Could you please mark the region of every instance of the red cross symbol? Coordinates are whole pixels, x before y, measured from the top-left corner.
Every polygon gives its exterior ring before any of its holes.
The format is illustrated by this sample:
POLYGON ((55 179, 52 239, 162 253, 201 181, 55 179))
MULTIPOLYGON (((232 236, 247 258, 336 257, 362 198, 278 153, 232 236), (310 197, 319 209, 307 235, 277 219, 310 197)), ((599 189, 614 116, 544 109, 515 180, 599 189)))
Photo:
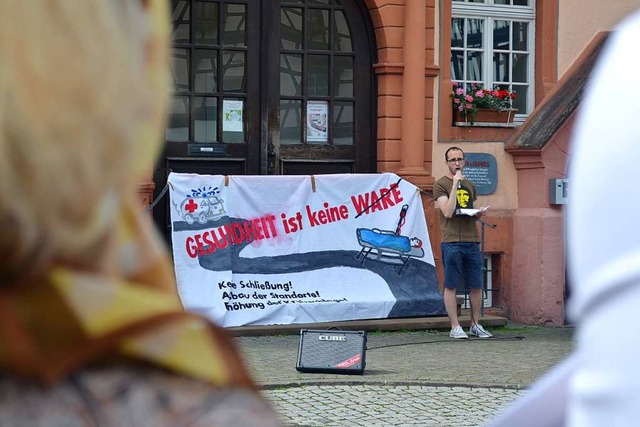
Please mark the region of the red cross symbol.
POLYGON ((198 204, 192 199, 189 199, 188 203, 185 206, 185 211, 186 209, 189 213, 193 213, 198 208, 198 204))

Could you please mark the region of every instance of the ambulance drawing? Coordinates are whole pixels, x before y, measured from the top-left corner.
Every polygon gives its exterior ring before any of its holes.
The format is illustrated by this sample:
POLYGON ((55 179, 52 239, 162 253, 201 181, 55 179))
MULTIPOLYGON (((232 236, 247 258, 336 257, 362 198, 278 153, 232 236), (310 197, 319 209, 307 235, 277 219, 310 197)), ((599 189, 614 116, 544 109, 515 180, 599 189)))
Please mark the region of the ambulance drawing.
POLYGON ((182 202, 178 211, 183 219, 190 225, 197 221, 201 224, 205 224, 209 221, 215 221, 226 215, 223 202, 216 195, 203 195, 200 197, 187 196, 182 202))

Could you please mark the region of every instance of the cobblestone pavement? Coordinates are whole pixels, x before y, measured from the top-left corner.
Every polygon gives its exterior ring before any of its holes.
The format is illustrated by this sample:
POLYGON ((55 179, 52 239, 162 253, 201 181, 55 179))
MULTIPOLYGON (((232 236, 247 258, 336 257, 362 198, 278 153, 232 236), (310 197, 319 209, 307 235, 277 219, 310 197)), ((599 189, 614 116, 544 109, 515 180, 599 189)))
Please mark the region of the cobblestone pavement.
POLYGON ((264 391, 265 397, 270 401, 285 425, 298 426, 404 426, 408 425, 425 426, 477 426, 491 418, 514 399, 525 394, 526 390, 491 388, 431 386, 415 385, 383 385, 361 384, 359 385, 311 385, 264 391))
POLYGON ((572 349, 573 328, 551 328, 516 326, 493 329, 494 339, 453 340, 448 337, 448 331, 377 332, 368 334, 365 371, 363 375, 344 375, 324 373, 301 373, 295 370, 299 340, 299 335, 244 337, 233 338, 241 349, 250 372, 286 425, 295 426, 410 426, 477 426, 492 418, 513 400, 526 393, 526 388, 550 368, 565 357, 572 349))

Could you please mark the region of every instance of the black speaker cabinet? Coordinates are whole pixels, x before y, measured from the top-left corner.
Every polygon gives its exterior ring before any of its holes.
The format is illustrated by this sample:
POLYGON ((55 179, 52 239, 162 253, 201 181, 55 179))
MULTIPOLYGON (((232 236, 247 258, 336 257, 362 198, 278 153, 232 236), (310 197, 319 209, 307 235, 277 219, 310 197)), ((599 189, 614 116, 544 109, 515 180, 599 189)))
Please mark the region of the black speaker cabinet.
POLYGON ((300 339, 296 369, 301 372, 316 373, 357 374, 362 374, 365 367, 365 356, 367 336, 365 331, 314 330, 302 329, 300 333, 300 339))

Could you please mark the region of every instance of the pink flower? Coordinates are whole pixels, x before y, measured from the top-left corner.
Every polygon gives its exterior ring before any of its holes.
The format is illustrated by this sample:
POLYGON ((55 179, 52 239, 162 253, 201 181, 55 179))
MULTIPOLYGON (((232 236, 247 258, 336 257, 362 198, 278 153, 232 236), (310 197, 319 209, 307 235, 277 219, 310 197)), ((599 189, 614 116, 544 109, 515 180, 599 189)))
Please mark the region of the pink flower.
POLYGON ((470 95, 465 95, 465 100, 469 102, 473 102, 473 97, 470 95))
POLYGON ((460 102, 460 99, 456 98, 452 101, 456 104, 460 104, 461 100, 460 102))
POLYGON ((484 91, 482 90, 478 90, 477 92, 476 90, 475 96, 481 98, 485 97, 484 96, 484 91))
POLYGON ((452 85, 454 88, 458 87, 458 83, 457 82, 453 82, 452 85))
POLYGON ((455 90, 456 94, 456 95, 460 95, 464 94, 464 90, 463 88, 459 88, 455 90))
POLYGON ((465 107, 467 109, 471 109, 473 108, 471 104, 466 104, 465 107))

